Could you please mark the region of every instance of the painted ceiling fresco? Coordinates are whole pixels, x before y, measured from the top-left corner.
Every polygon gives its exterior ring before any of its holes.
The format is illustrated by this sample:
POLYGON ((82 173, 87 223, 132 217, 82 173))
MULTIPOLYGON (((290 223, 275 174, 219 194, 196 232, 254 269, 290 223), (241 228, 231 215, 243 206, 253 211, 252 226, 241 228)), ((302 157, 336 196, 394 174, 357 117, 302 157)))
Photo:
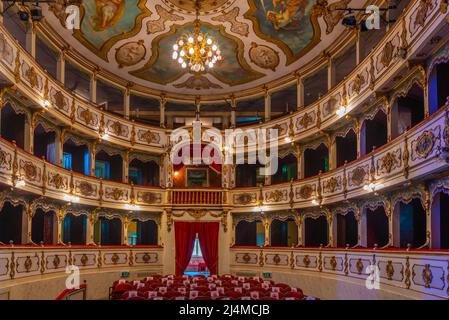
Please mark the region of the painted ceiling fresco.
POLYGON ((61 35, 63 39, 82 55, 100 67, 130 81, 158 90, 169 92, 180 92, 194 94, 230 93, 262 85, 291 73, 311 60, 322 51, 345 30, 340 23, 344 11, 332 9, 360 5, 361 0, 284 0, 202 0, 200 12, 201 31, 213 37, 220 46, 224 60, 219 62, 211 71, 201 74, 193 74, 171 59, 172 46, 182 33, 192 31, 195 14, 195 6, 193 0, 82 0, 80 7, 80 30, 70 30, 65 27, 66 15, 64 6, 67 1, 57 0, 55 4, 48 4, 46 16, 47 25, 61 35))

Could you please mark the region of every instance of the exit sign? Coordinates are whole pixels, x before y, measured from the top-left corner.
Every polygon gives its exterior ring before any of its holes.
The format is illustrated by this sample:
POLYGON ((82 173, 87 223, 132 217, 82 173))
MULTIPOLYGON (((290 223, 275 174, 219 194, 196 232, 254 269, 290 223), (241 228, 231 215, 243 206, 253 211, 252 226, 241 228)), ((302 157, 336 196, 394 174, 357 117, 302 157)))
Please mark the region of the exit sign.
POLYGON ((128 278, 130 276, 130 272, 122 272, 121 274, 121 278, 128 278))
POLYGON ((270 279, 272 278, 272 273, 270 272, 264 272, 263 274, 263 278, 270 279))

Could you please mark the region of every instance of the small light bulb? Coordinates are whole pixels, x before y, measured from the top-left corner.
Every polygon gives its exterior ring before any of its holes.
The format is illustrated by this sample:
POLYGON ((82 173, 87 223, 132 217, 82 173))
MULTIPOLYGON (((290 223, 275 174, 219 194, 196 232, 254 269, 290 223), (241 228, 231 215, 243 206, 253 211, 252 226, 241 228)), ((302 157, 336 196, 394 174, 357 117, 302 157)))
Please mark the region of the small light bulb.
POLYGON ((175 50, 175 52, 173 52, 173 57, 172 55, 173 60, 176 60, 178 58, 178 54, 175 50))
POLYGON ((179 48, 179 47, 176 43, 173 47, 173 50, 177 51, 179 48))
POLYGON ((193 43, 194 41, 193 37, 189 37, 188 40, 189 43, 193 43))
POLYGON ((185 62, 183 64, 182 62, 182 67, 184 70, 187 66, 185 62))
POLYGON ((211 62, 210 61, 208 65, 210 67, 208 68, 213 68, 214 66, 215 65, 211 62))
POLYGON ((198 35, 197 39, 199 42, 203 41, 203 37, 200 35, 198 35))
POLYGON ((179 58, 178 61, 178 63, 182 64, 183 62, 184 64, 184 60, 181 58, 179 58))
POLYGON ((212 51, 216 51, 217 50, 217 46, 214 44, 212 47, 212 51))
POLYGON ((192 54, 190 55, 194 54, 195 51, 194 48, 190 48, 189 50, 189 54, 192 54))
POLYGON ((212 44, 212 40, 210 39, 211 38, 207 39, 207 44, 210 45, 212 44))
POLYGON ((181 40, 178 42, 179 46, 183 46, 184 45, 184 41, 182 40, 181 40))
POLYGON ((180 56, 183 57, 185 56, 185 52, 182 50, 181 49, 180 56))

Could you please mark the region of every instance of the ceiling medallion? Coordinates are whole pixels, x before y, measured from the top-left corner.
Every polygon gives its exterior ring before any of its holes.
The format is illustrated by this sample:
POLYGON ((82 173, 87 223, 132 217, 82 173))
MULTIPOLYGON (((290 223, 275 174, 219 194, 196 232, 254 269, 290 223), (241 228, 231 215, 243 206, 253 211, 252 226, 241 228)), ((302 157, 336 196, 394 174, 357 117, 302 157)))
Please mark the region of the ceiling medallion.
POLYGON ((172 59, 177 60, 183 69, 189 67, 192 72, 197 73, 204 72, 207 68, 212 69, 217 62, 222 60, 221 52, 219 47, 212 38, 201 32, 200 27, 199 13, 200 7, 199 0, 195 1, 196 9, 196 18, 194 24, 194 29, 193 33, 185 33, 179 37, 173 47, 172 59))

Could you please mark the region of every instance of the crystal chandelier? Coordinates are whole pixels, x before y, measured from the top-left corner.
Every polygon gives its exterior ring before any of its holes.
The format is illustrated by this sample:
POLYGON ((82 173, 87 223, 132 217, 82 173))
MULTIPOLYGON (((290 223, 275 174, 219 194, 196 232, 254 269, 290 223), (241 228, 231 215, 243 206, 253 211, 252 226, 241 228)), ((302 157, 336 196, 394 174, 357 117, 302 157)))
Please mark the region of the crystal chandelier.
POLYGON ((217 62, 222 60, 220 48, 214 40, 206 34, 202 33, 200 29, 199 10, 200 8, 198 0, 196 2, 196 16, 193 33, 185 33, 179 37, 173 47, 172 59, 177 60, 183 69, 189 67, 192 72, 197 73, 204 72, 207 68, 212 69, 217 62))

